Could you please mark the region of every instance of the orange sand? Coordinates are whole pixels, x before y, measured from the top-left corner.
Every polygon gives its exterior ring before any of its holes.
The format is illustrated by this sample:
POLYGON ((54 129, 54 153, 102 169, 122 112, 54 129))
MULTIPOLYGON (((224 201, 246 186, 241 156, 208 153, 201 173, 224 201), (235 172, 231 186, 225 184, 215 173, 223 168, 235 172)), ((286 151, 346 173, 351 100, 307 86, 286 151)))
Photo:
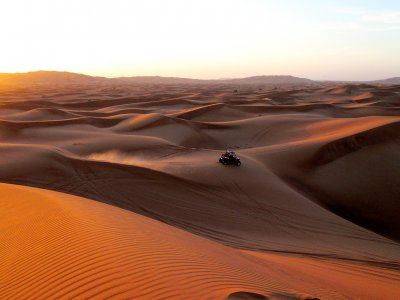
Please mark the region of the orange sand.
POLYGON ((302 84, 265 85, 257 83, 170 81, 166 84, 148 78, 142 82, 122 82, 69 75, 70 84, 63 87, 61 74, 47 85, 47 76, 36 79, 43 84, 32 87, 0 88, 0 181, 62 192, 58 193, 26 187, 2 184, 0 188, 0 248, 0 299, 120 298, 167 299, 244 299, 254 293, 273 299, 294 299, 312 297, 323 299, 397 299, 399 295, 400 243, 400 164, 400 86, 302 84), (242 167, 223 166, 216 161, 226 147, 235 150, 242 159, 242 167), (66 195, 75 194, 92 200, 66 195))

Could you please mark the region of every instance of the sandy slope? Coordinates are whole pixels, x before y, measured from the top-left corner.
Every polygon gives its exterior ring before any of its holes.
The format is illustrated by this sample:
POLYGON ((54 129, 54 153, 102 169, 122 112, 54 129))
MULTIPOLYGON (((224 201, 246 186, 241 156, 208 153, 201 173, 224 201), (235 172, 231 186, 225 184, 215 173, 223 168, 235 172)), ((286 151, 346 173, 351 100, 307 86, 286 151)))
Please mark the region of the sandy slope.
MULTIPOLYGON (((216 293, 221 297, 242 289, 263 294, 285 293, 326 298, 347 298, 378 299, 380 290, 388 298, 395 298, 396 291, 385 279, 396 280, 400 264, 400 229, 398 200, 400 196, 400 114, 400 90, 398 86, 347 85, 327 87, 279 88, 239 87, 232 85, 186 85, 155 86, 147 85, 53 87, 0 91, 0 181, 34 186, 82 196, 125 209, 119 210, 84 200, 75 200, 72 206, 62 195, 57 212, 82 208, 85 213, 68 217, 75 227, 69 232, 71 241, 79 241, 79 231, 87 230, 96 236, 100 228, 84 226, 101 218, 109 228, 126 227, 125 219, 132 219, 133 224, 150 222, 146 232, 163 231, 165 236, 181 231, 149 220, 132 212, 178 227, 186 231, 179 247, 186 248, 201 244, 199 255, 213 255, 219 251, 233 254, 220 262, 235 270, 221 275, 233 279, 216 293), (241 167, 225 167, 217 163, 218 157, 225 148, 234 148, 244 161, 241 167), (275 281, 269 285, 250 285, 259 281, 231 278, 240 269, 252 270, 262 278, 275 281), (326 281, 313 285, 316 280, 311 271, 326 277, 326 281), (310 276, 307 283, 295 273, 310 276), (383 283, 372 288, 371 281, 383 283), (115 213, 130 217, 111 217, 115 213), (110 210, 111 221, 104 216, 110 210), (363 273, 374 274, 371 278, 363 273), (276 267, 274 274, 268 272, 276 267)), ((14 206, 20 219, 41 215, 32 208, 25 210, 14 206)), ((129 249, 148 256, 151 248, 129 249)), ((189 293, 201 293, 201 285, 193 284, 189 293)), ((22 240, 31 234, 30 230, 18 229, 22 240)), ((21 258, 11 257, 1 261, 10 265, 21 258)), ((217 273, 209 265, 204 278, 217 273)), ((62 223, 65 215, 58 217, 41 214, 62 223)), ((213 289, 205 289, 202 298, 213 293, 213 289)), ((109 237, 105 237, 92 244, 106 242, 109 237)), ((114 237, 125 239, 129 232, 114 237)), ((188 261, 197 260, 186 252, 188 261)), ((30 247, 19 241, 18 246, 30 247)))
POLYGON ((0 252, 2 259, 0 266, 0 298, 5 299, 69 299, 73 298, 88 299, 124 299, 128 298, 143 299, 223 299, 234 293, 255 293, 275 299, 294 299, 311 297, 310 293, 321 298, 338 299, 345 297, 383 297, 387 299, 395 296, 400 291, 397 285, 399 274, 394 271, 345 263, 322 263, 317 260, 298 258, 284 258, 273 255, 248 253, 229 248, 130 212, 78 197, 32 188, 0 184, 1 209, 1 235, 0 252), (366 293, 361 287, 379 280, 380 284, 366 293), (348 279, 355 279, 357 284, 349 288, 348 279), (319 274, 325 277, 321 282, 315 282, 319 274), (346 271, 344 279, 340 273, 346 271), (344 287, 340 293, 337 287, 344 287))

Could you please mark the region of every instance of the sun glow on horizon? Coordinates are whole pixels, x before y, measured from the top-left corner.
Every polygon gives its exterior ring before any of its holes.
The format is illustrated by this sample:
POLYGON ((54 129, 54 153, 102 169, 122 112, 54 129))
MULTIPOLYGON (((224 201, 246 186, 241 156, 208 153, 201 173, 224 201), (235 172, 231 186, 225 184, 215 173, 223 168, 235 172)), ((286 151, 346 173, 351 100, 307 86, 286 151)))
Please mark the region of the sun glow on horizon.
POLYGON ((2 29, 2 46, 0 50, 0 72, 20 72, 36 70, 61 70, 107 76, 157 75, 202 78, 238 77, 262 74, 287 74, 318 79, 374 79, 399 75, 400 61, 398 54, 400 50, 400 5, 393 1, 382 1, 379 8, 371 1, 328 1, 323 4, 319 1, 310 0, 306 4, 291 0, 274 1, 249 0, 190 1, 178 0, 163 1, 159 0, 69 1, 40 0, 36 1, 14 0, 0 3, 0 25, 2 29))

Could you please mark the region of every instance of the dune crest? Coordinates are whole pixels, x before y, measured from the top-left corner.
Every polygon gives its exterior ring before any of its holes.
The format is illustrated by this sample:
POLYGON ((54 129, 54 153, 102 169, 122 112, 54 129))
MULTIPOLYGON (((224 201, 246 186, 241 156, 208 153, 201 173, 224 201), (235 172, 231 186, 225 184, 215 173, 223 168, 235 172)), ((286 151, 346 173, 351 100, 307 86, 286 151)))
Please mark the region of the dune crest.
MULTIPOLYGON (((328 284, 305 290, 300 280, 291 282, 279 273, 279 260, 267 254, 261 260, 257 257, 196 236, 161 223, 126 211, 83 198, 32 188, 1 184, 0 195, 2 200, 0 252, 4 260, 0 267, 0 295, 2 299, 13 298, 79 299, 96 298, 101 299, 108 298, 167 299, 172 298, 183 299, 194 298, 198 299, 215 298, 242 299, 246 296, 265 295, 264 299, 312 299, 302 296, 313 291, 321 298, 328 296, 332 299, 341 299, 343 295, 334 291, 328 284)), ((397 277, 387 277, 379 292, 383 295, 394 295, 397 277)), ((376 274, 364 277, 365 282, 375 279, 376 274)), ((357 266, 346 265, 357 270, 357 266)))

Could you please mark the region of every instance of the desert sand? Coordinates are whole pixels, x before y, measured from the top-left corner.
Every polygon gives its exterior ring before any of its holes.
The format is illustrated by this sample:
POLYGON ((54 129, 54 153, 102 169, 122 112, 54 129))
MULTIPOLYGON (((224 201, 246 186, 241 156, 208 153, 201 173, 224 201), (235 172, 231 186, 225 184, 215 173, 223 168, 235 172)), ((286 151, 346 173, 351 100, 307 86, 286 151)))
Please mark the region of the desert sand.
POLYGON ((25 87, 3 87, 0 91, 0 215, 0 299, 7 299, 375 299, 399 299, 400 293, 400 85, 341 84, 265 85, 255 84, 179 82, 158 83, 97 82, 84 84, 57 85, 47 84, 25 87), (242 166, 222 166, 217 159, 228 147, 241 157, 242 166))

